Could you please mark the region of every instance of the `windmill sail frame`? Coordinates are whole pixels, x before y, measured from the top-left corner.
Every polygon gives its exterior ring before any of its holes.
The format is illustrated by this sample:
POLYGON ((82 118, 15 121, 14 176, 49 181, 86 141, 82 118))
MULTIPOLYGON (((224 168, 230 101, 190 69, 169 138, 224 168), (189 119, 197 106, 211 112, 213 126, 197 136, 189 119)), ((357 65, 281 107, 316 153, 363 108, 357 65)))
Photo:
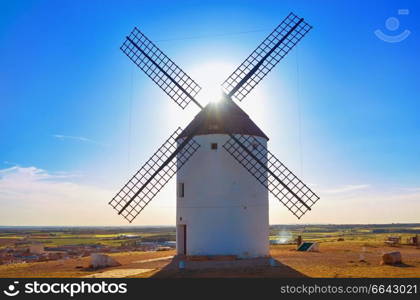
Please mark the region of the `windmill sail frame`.
POLYGON ((313 27, 307 23, 303 19, 292 13, 290 13, 241 64, 222 84, 222 86, 227 96, 236 100, 242 101, 252 90, 289 52, 313 27))
MULTIPOLYGON (((179 127, 130 180, 126 184, 109 203, 114 209, 131 223, 173 176, 192 156, 200 146, 193 138, 197 130, 198 124, 187 137, 179 137, 183 130, 179 127)), ((226 132, 231 138, 222 146, 225 150, 262 184, 298 218, 302 217, 320 198, 286 167, 254 137, 226 132)), ((223 83, 226 101, 243 100, 251 91, 275 66, 313 27, 291 12, 273 31, 223 83)), ((203 106, 194 98, 202 88, 194 81, 139 30, 135 27, 120 48, 130 59, 170 97, 183 109, 192 101, 202 110, 203 106)))
POLYGON ((120 48, 130 59, 170 97, 183 109, 192 101, 199 105, 194 98, 202 88, 167 56, 151 41, 136 27, 135 27, 120 48))
POLYGON ((319 200, 318 196, 282 163, 263 145, 253 136, 234 134, 222 147, 268 190, 275 197, 282 203, 299 219, 319 200))
POLYGON ((171 135, 158 149, 113 198, 109 203, 115 210, 131 223, 134 219, 149 203, 156 195, 185 163, 190 159, 200 146, 192 137, 184 139, 180 145, 177 144, 177 139, 182 130, 179 126, 171 135))

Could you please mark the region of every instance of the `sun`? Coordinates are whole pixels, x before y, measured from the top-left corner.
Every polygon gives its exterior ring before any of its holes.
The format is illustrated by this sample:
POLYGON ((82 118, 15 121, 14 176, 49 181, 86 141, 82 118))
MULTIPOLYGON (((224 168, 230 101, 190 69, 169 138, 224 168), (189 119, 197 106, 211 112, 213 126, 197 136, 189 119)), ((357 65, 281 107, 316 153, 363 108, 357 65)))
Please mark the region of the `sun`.
POLYGON ((221 100, 223 96, 223 93, 221 85, 226 78, 234 71, 235 67, 229 63, 216 61, 218 62, 210 62, 203 64, 198 65, 193 67, 191 74, 194 79, 202 88, 200 92, 197 96, 199 102, 205 105, 210 102, 217 102, 221 100))
MULTIPOLYGON (((201 86, 201 91, 197 94, 196 99, 204 106, 211 102, 218 102, 223 99, 222 83, 235 71, 238 66, 234 63, 230 63, 226 61, 214 60, 216 61, 211 60, 205 63, 194 65, 190 68, 188 72, 195 82, 201 86)), ((265 101, 274 95, 274 93, 269 91, 269 89, 263 86, 259 86, 247 96, 247 100, 241 102, 233 100, 239 105, 250 115, 250 117, 264 128, 271 127, 268 120, 273 119, 272 112, 268 109, 265 101)), ((276 89, 276 93, 279 94, 279 93, 276 89)))

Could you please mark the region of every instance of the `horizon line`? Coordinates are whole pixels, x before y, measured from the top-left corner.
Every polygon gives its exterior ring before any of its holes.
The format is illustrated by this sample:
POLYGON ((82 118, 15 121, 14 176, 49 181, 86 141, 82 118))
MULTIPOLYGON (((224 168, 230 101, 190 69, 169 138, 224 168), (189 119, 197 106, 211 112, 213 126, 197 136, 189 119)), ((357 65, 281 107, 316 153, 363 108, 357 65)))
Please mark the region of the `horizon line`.
MULTIPOLYGON (((147 227, 151 228, 162 227, 176 227, 176 225, 0 225, 0 230, 1 228, 34 227, 39 227, 43 228, 52 227, 147 227)), ((329 226, 336 225, 342 226, 373 225, 420 225, 420 222, 416 223, 416 222, 412 223, 408 222, 409 223, 400 222, 402 223, 396 222, 398 223, 313 223, 299 224, 295 223, 275 224, 269 224, 269 226, 313 226, 320 225, 324 226, 331 225, 329 226)))

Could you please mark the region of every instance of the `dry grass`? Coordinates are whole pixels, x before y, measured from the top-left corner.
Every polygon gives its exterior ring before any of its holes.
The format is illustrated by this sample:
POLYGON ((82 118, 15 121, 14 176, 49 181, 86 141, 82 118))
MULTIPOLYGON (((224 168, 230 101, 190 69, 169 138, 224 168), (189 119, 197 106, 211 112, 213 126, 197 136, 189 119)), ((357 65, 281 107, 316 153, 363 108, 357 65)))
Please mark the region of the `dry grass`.
MULTIPOLYGON (((297 252, 293 245, 285 245, 271 246, 270 251, 271 256, 281 263, 282 267, 275 268, 271 267, 250 267, 234 269, 222 269, 208 268, 201 270, 180 272, 175 269, 168 273, 166 270, 171 261, 167 260, 142 262, 140 261, 173 255, 175 251, 149 252, 132 252, 112 254, 114 258, 122 264, 119 268, 108 268, 102 271, 125 269, 153 269, 153 271, 131 276, 129 277, 284 277, 301 275, 311 277, 420 277, 420 250, 412 246, 391 247, 387 246, 381 241, 373 239, 367 240, 325 242, 320 244, 320 252, 297 252), (390 251, 401 251, 404 265, 400 266, 383 266, 379 264, 382 253, 390 251), (360 261, 361 257, 364 261, 360 261)), ((89 265, 89 258, 47 262, 12 265, 0 265, 0 277, 82 277, 99 272, 75 268, 81 266, 85 268, 89 265)))
MULTIPOLYGON (((85 277, 85 276, 100 272, 100 271, 91 270, 87 269, 90 263, 88 256, 83 258, 55 261, 17 264, 11 265, 0 265, 0 278, 18 278, 65 277, 85 277)), ((149 268, 154 269, 160 267, 159 263, 151 263, 147 264, 135 263, 136 261, 143 260, 152 259, 165 256, 174 255, 174 251, 161 251, 157 252, 132 252, 109 254, 122 264, 120 267, 112 268, 113 269, 144 268, 149 268)), ((164 262, 160 262, 160 264, 164 264, 164 262)), ((108 268, 103 271, 111 269, 108 268)))
POLYGON ((412 246, 389 247, 378 241, 344 241, 340 242, 328 242, 320 244, 320 252, 300 252, 294 251, 295 247, 291 246, 276 246, 272 247, 270 252, 273 257, 292 268, 310 277, 389 277, 393 278, 400 277, 420 277, 420 250, 412 246), (383 266, 379 264, 382 253, 391 251, 401 251, 404 265, 400 266, 383 266))

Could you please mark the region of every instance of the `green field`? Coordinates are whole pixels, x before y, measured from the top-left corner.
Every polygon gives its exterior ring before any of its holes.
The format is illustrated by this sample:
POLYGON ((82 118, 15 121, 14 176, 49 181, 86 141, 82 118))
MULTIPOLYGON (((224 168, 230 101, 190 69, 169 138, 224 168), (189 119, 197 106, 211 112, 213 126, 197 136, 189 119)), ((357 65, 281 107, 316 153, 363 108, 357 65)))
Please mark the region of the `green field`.
POLYGON ((26 227, 22 228, 18 227, 0 227, 0 248, 10 246, 16 243, 23 245, 26 243, 41 243, 48 247, 53 247, 69 245, 86 245, 99 244, 109 246, 120 246, 125 239, 120 236, 138 236, 133 240, 147 241, 175 240, 175 229, 170 227, 158 227, 136 228, 129 230, 116 227, 114 228, 97 227, 89 228, 81 227, 75 228, 71 227, 63 228, 42 228, 34 227, 30 228, 26 227))
MULTIPOLYGON (((139 236, 133 240, 144 241, 175 241, 175 227, 134 227, 130 228, 118 227, 32 227, 0 227, 0 248, 12 245, 17 241, 22 244, 36 242, 42 243, 49 247, 69 245, 98 244, 110 246, 118 246, 126 239, 118 238, 123 235, 139 236)), ((387 236, 402 236, 402 243, 409 237, 420 233, 420 224, 380 224, 376 225, 274 225, 270 226, 270 240, 277 240, 281 239, 286 243, 292 243, 297 236, 301 235, 304 240, 309 241, 328 242, 335 241, 340 238, 349 241, 381 241, 385 240, 387 236)))
POLYGON ((328 242, 335 241, 340 238, 350 241, 373 241, 371 240, 381 241, 385 240, 388 236, 400 236, 403 243, 408 238, 420 233, 420 230, 417 224, 380 224, 378 225, 307 225, 303 226, 291 225, 276 225, 270 226, 270 240, 276 240, 280 237, 286 236, 290 237, 290 241, 292 241, 300 234, 304 240, 309 241, 328 242))

